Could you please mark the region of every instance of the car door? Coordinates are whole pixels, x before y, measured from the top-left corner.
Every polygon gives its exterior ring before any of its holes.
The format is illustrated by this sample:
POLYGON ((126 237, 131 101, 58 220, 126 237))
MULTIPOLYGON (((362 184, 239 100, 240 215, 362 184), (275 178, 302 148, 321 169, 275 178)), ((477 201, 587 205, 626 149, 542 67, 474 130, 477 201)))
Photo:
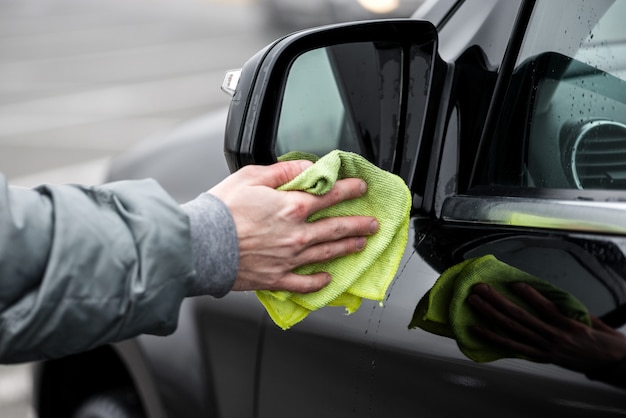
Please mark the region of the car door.
POLYGON ((520 252, 518 263, 526 270, 548 277, 580 298, 596 316, 609 318, 615 327, 623 325, 616 312, 624 302, 624 278, 623 237, 626 227, 624 199, 626 186, 626 63, 620 58, 626 45, 626 31, 619 21, 626 13, 626 2, 548 2, 542 1, 535 4, 525 36, 514 58, 515 64, 507 78, 507 90, 497 112, 492 113, 493 130, 485 132, 469 188, 462 193, 442 199, 441 216, 449 226, 476 221, 489 229, 506 227, 509 233, 538 233, 532 244, 506 246, 501 241, 481 243, 493 252, 520 252), (537 249, 526 253, 521 248, 529 245, 537 249))
MULTIPOLYGON (((626 154, 623 144, 626 139, 624 128, 626 90, 623 53, 626 34, 620 22, 626 11, 626 3, 618 1, 576 2, 538 1, 527 8, 528 22, 523 35, 509 43, 507 55, 495 85, 501 89, 494 93, 475 158, 467 155, 446 155, 439 173, 454 173, 450 167, 457 159, 473 169, 465 187, 460 179, 453 194, 440 188, 435 194, 441 222, 428 231, 434 244, 426 244, 420 253, 436 253, 438 262, 448 265, 476 256, 492 253, 501 260, 564 289, 582 301, 592 314, 620 332, 624 332, 624 288, 625 282, 624 235, 626 222, 622 176, 626 154)), ((609 370, 579 373, 560 367, 514 360, 494 362, 494 367, 528 367, 527 372, 553 379, 542 395, 529 388, 519 389, 520 399, 535 393, 541 411, 599 415, 624 412, 626 403, 616 387, 624 386, 625 381, 618 362, 609 370)), ((449 187, 448 179, 438 179, 449 187)))
MULTIPOLYGON (((558 366, 510 358, 480 365, 464 357, 454 340, 407 327, 417 304, 444 269, 470 258, 492 253, 506 263, 551 282, 579 298, 592 313, 619 330, 624 322, 626 264, 623 252, 626 232, 620 159, 626 160, 626 152, 615 146, 624 136, 624 68, 619 62, 626 38, 618 22, 625 15, 624 2, 525 1, 518 14, 519 38, 512 37, 504 64, 496 70, 468 44, 455 57, 460 68, 454 75, 465 82, 483 82, 489 106, 483 120, 476 101, 457 96, 473 90, 459 85, 450 89, 448 107, 439 116, 441 146, 434 144, 420 210, 415 213, 404 258, 384 304, 366 303, 355 313, 347 317, 340 308, 324 308, 286 333, 266 321, 258 364, 256 408, 259 417, 293 416, 455 416, 471 411, 472 415, 501 416, 609 416, 626 413, 626 402, 621 389, 558 366)), ((497 29, 486 24, 479 29, 492 35, 497 29)))

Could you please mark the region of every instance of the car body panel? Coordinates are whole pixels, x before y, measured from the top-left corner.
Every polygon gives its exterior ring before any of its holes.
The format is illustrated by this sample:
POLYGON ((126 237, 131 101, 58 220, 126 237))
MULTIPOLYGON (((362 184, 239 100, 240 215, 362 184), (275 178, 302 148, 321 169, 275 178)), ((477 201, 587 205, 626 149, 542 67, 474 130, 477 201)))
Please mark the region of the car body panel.
MULTIPOLYGON (((299 411, 297 416, 406 416, 409 411, 430 416, 454 416, 464 409, 487 416, 549 416, 565 409, 574 416, 584 416, 592 406, 601 407, 594 416, 610 416, 617 411, 626 412, 623 391, 597 382, 591 382, 583 375, 551 365, 534 364, 523 360, 508 359, 486 364, 474 363, 461 354, 454 340, 434 335, 419 329, 409 329, 408 325, 417 303, 439 276, 438 271, 424 264, 419 252, 449 249, 430 245, 436 237, 463 235, 446 228, 445 232, 416 229, 414 223, 409 232, 410 239, 398 273, 382 306, 368 300, 355 314, 346 316, 341 308, 328 308, 315 313, 292 330, 285 332, 269 323, 265 335, 261 367, 259 417, 282 416, 286 410, 299 411), (311 402, 311 394, 323 398, 324 402, 311 402)), ((579 262, 579 258, 591 257, 578 247, 578 252, 552 248, 545 242, 563 245, 561 239, 534 236, 523 232, 507 237, 510 232, 493 231, 498 240, 474 230, 474 245, 470 241, 463 253, 454 252, 462 245, 450 245, 452 254, 457 258, 494 253, 510 264, 524 268, 531 266, 545 276, 547 269, 562 273, 564 264, 569 262, 571 274, 576 274, 590 266, 579 262)))
POLYGON ((212 112, 204 116, 185 123, 161 137, 148 139, 137 147, 113 160, 108 171, 107 181, 112 181, 150 177, 156 179, 166 191, 180 203, 189 201, 230 174, 223 153, 223 138, 228 109, 224 108, 212 112))

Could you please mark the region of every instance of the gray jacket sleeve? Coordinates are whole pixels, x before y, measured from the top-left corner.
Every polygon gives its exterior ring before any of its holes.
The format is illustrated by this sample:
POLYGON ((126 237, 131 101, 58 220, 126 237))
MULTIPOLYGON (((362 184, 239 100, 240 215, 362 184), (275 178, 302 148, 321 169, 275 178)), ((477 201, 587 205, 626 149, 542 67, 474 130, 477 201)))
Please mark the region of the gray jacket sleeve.
POLYGON ((230 261, 230 269, 220 278, 213 278, 222 285, 211 287, 197 283, 196 266, 207 264, 206 259, 219 260, 221 253, 193 255, 202 245, 192 244, 188 215, 152 180, 113 183, 99 187, 63 186, 44 186, 34 189, 9 187, 4 177, 0 177, 0 362, 8 363, 58 357, 145 333, 163 335, 173 332, 177 324, 179 307, 184 297, 199 293, 198 288, 221 295, 231 288, 236 274, 236 262, 230 261))

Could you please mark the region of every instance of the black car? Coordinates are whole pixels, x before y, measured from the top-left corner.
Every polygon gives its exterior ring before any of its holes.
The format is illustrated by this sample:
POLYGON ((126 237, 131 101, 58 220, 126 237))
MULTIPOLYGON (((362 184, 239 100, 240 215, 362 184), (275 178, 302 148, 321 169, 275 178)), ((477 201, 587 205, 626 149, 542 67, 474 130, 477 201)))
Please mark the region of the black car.
POLYGON ((409 19, 354 22, 301 31, 277 40, 249 60, 239 72, 230 73, 225 87, 234 95, 230 109, 193 122, 157 143, 120 157, 112 166, 110 179, 154 177, 180 201, 192 198, 229 173, 246 164, 269 164, 288 151, 305 151, 321 155, 336 148, 359 153, 378 166, 402 176, 413 194, 409 241, 399 269, 383 303, 364 301, 359 311, 347 316, 341 308, 323 308, 285 332, 272 322, 253 293, 231 293, 222 299, 196 298, 183 303, 178 330, 169 337, 144 336, 86 353, 38 364, 34 396, 39 417, 83 416, 184 417, 249 417, 568 416, 620 416, 626 414, 626 371, 616 368, 587 374, 555 365, 513 358, 478 364, 466 358, 453 339, 409 327, 417 305, 443 271, 468 259, 488 254, 573 294, 595 316, 618 331, 626 324, 626 50, 626 0, 441 0, 427 2, 409 19), (100 414, 74 415, 80 406, 100 414))

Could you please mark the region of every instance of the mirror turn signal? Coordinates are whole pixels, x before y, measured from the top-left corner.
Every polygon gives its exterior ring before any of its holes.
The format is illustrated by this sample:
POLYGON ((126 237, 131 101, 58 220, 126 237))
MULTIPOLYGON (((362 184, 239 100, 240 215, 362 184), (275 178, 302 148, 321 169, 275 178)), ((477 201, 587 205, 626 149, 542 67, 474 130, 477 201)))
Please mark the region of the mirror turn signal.
POLYGON ((235 93, 240 77, 241 73, 241 69, 236 69, 234 70, 230 70, 226 72, 221 88, 222 92, 223 91, 232 97, 235 93))

